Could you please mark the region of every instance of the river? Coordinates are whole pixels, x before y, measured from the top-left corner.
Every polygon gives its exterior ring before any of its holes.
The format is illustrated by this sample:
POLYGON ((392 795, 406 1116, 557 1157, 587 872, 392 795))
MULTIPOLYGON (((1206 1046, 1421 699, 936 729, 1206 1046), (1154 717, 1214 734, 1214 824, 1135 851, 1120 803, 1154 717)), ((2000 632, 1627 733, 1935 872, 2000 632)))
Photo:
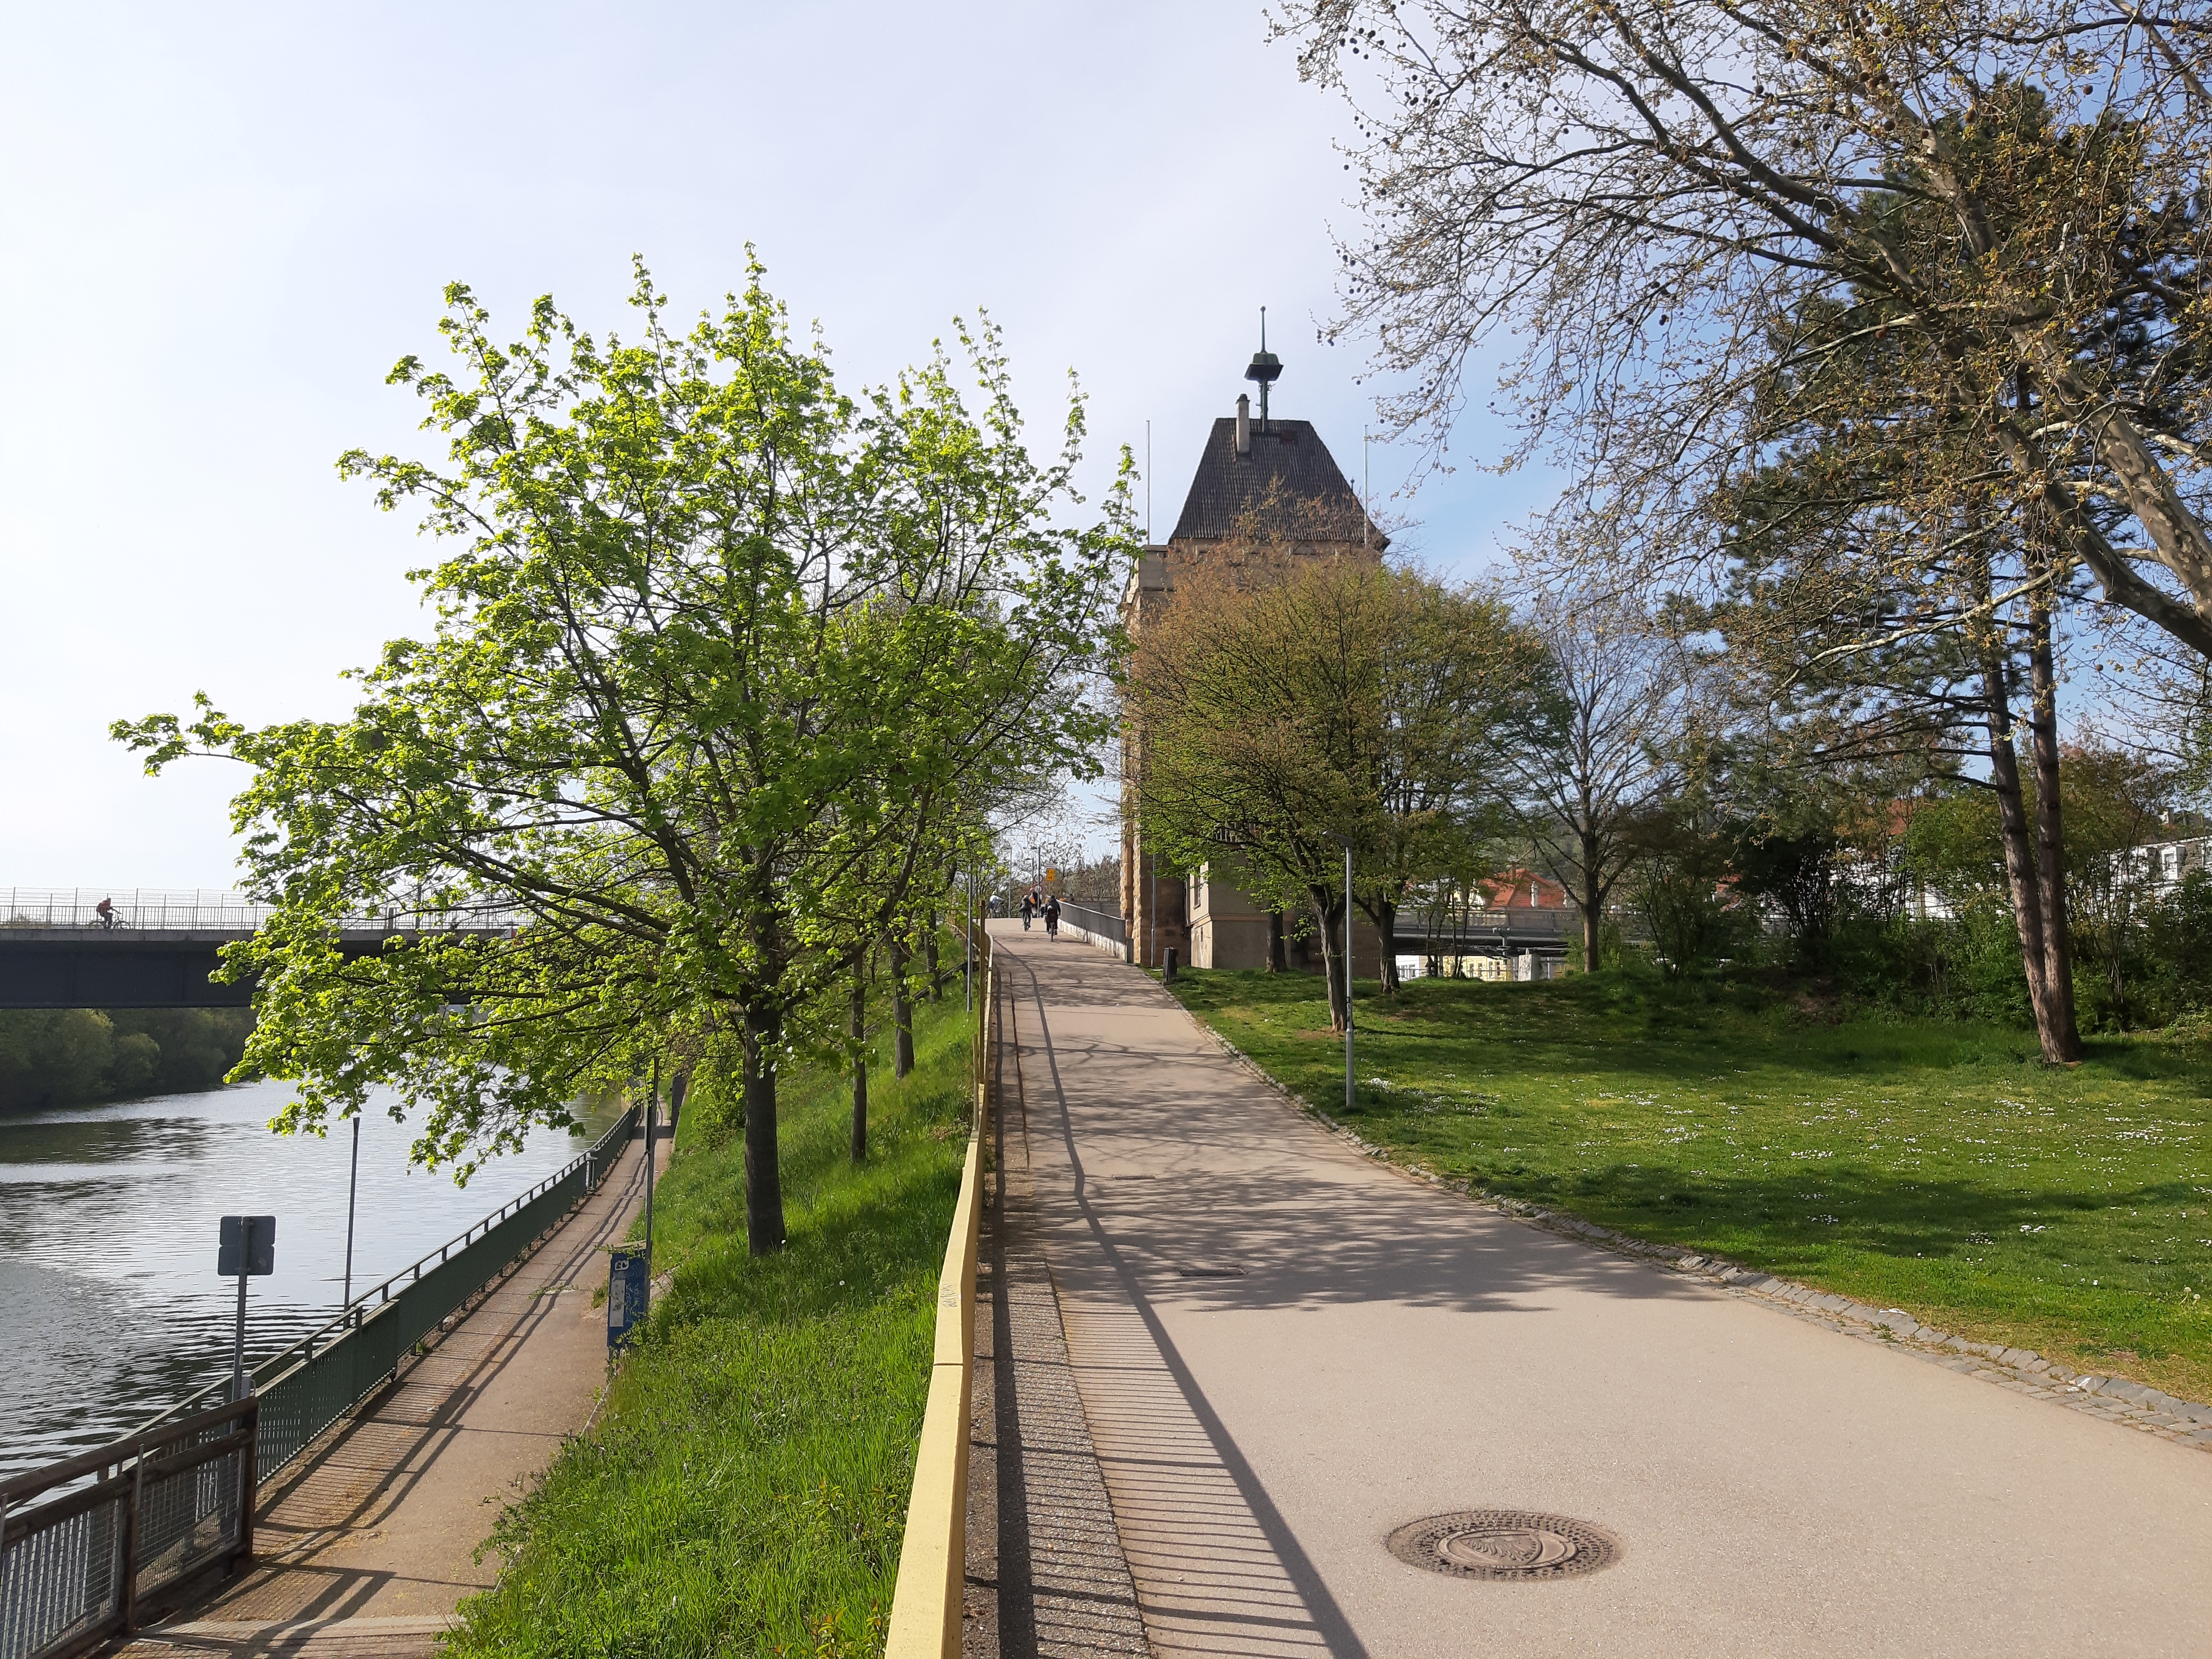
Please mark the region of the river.
MULTIPOLYGON (((268 1082, 105 1105, 0 1115, 0 1476, 40 1466, 124 1434, 204 1383, 228 1373, 237 1283, 216 1275, 218 1218, 227 1213, 273 1213, 276 1218, 276 1273, 249 1282, 247 1363, 272 1355, 336 1315, 342 1297, 352 1128, 341 1125, 326 1138, 274 1136, 265 1125, 290 1097, 289 1085, 268 1082)), ((584 1138, 535 1131, 521 1152, 493 1161, 461 1189, 450 1176, 408 1167, 412 1127, 394 1123, 374 1103, 362 1121, 353 1280, 356 1295, 408 1266, 582 1153, 584 1138)))

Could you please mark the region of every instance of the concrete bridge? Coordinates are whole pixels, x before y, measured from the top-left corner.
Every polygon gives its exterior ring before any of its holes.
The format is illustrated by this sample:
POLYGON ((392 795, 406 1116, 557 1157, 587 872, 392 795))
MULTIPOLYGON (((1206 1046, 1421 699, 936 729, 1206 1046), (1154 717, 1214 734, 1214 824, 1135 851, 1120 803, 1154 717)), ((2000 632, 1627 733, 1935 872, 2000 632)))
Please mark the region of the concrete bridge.
MULTIPOLYGON (((0 1009, 226 1007, 250 1005, 252 981, 227 984, 212 982, 222 945, 247 939, 275 909, 237 893, 171 890, 10 890, 0 912, 0 1009)), ((374 954, 392 938, 455 933, 483 937, 510 937, 514 921, 505 911, 394 908, 380 915, 348 917, 340 923, 339 946, 349 957, 374 954)))

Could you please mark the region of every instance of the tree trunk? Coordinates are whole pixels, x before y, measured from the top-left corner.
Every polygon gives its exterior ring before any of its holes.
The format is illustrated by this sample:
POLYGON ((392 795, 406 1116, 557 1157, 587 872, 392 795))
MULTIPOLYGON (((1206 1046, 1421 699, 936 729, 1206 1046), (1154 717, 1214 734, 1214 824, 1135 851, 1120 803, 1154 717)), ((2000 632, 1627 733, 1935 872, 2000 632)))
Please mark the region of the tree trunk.
POLYGON ((2051 617, 2045 589, 2030 599, 2031 742, 2036 775, 2036 860, 2045 966, 2045 1002, 2036 1009, 2039 1036, 2046 1061, 2071 1064, 2082 1058, 2072 980, 2072 957, 2064 861, 2051 617))
POLYGON ((908 944, 902 925, 892 928, 888 945, 893 1024, 894 1078, 901 1081, 915 1069, 911 1004, 908 988, 908 944))
POLYGON ((1287 955, 1284 912, 1278 908, 1270 911, 1267 969, 1270 973, 1283 973, 1287 971, 1287 955))
POLYGON ((1340 1035, 1345 1030, 1348 998, 1350 963, 1342 957, 1341 928, 1346 902, 1333 887, 1316 886, 1310 890, 1314 909, 1319 922, 1324 969, 1328 994, 1332 1031, 1340 1035))
POLYGON ((1595 973, 1601 968, 1602 914, 1605 895, 1600 884, 1603 850, 1598 847, 1596 837, 1586 830, 1580 836, 1583 850, 1580 890, 1574 897, 1582 913, 1585 973, 1595 973))
POLYGON ((1378 968, 1380 986, 1383 995, 1395 995, 1402 988, 1396 964, 1395 943, 1395 927, 1396 905, 1384 900, 1371 908, 1363 905, 1376 927, 1380 939, 1381 952, 1378 968))
POLYGON ((925 938, 925 959, 929 987, 928 1000, 933 1002, 941 1001, 943 987, 939 974, 939 915, 933 908, 927 915, 925 938))
POLYGON ((781 1018, 774 1010, 748 1007, 744 1012, 744 1164, 747 1239, 750 1255, 758 1257, 779 1252, 787 1242, 778 1159, 777 1083, 774 1058, 781 1041, 781 1018))
POLYGON ((864 1163, 866 1153, 868 1090, 868 1064, 865 1048, 866 1010, 866 958, 855 967, 850 998, 849 1033, 854 1046, 851 1098, 850 1158, 855 1165, 864 1163))
POLYGON ((1996 800, 2006 868, 2032 1009, 2046 1054, 2047 965, 2036 863, 2026 814, 2009 706, 2005 666, 1993 635, 1983 643, 1983 679, 1988 713, 1988 748, 1991 769, 1990 781, 1996 800))

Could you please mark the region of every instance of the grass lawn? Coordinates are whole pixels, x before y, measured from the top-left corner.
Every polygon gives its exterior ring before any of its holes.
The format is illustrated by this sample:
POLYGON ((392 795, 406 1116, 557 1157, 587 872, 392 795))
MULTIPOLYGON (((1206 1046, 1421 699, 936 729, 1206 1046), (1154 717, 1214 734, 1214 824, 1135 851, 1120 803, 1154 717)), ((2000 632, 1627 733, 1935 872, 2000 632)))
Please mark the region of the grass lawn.
POLYGON ((2031 1348, 2081 1369, 2128 1376, 2189 1400, 2212 1399, 2212 1045, 2142 1038, 2094 1039, 2078 1068, 2044 1066, 2029 1033, 1991 1026, 1881 1018, 1831 1021, 1760 989, 1673 985, 1613 974, 1529 983, 1416 980, 1395 1000, 1366 986, 1359 995, 1356 1110, 1344 1116, 1340 1039, 1330 1036, 1321 981, 1304 975, 1191 971, 1173 988, 1188 1007, 1295 1093, 1399 1157, 1487 1193, 1534 1200, 1653 1241, 1694 1246, 1972 1338, 2031 1348))
POLYGON ((656 1267, 674 1275, 588 1437, 569 1443, 536 1493, 502 1516, 493 1545, 509 1559, 498 1587, 467 1602, 447 1650, 460 1654, 597 1656, 791 1655, 824 1659, 882 1652, 932 1356, 935 1291, 967 1140, 969 1031, 957 983, 944 1003, 917 1007, 917 1069, 902 1086, 871 1067, 871 1162, 856 1172, 847 1161, 848 1097, 842 1076, 787 1073, 779 1104, 789 1246, 780 1256, 754 1262, 744 1253, 741 1141, 690 1115, 656 1205, 656 1267))

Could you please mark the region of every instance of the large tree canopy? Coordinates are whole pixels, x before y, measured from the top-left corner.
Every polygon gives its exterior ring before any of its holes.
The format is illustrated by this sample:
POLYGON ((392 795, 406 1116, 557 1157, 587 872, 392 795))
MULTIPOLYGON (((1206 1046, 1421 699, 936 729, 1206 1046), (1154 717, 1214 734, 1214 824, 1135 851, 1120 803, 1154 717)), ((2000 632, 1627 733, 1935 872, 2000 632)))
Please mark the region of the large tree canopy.
POLYGON ((1468 364, 1494 347, 1520 439, 1505 459, 1549 453, 1625 520, 1607 540, 1680 570, 1711 549, 1706 494, 1813 423, 1832 438, 1886 427, 1904 407, 1943 438, 1919 479, 1922 525, 1971 492, 2021 532, 2039 516, 2062 562, 2086 564, 2106 596, 2201 653, 2212 653, 2212 432, 2208 410, 2205 157, 2212 151, 2212 100, 2200 76, 2212 15, 2203 0, 2150 9, 2112 0, 1910 0, 1868 7, 1853 0, 1291 0, 1278 15, 1310 76, 1347 88, 1359 109, 1365 237, 1346 245, 1346 325, 1374 334, 1383 365, 1408 377, 1394 413, 1442 438, 1463 401, 1468 364), (1811 371, 1883 340, 1899 376, 1884 386, 1811 371))
POLYGON ((619 1085, 685 1030, 734 1031, 743 1041, 750 1235, 756 1252, 781 1243, 775 1079, 793 1017, 820 1004, 871 944, 945 880, 948 853, 1019 771, 1061 763, 1083 770, 1106 729, 1090 682, 1111 638, 1100 623, 1131 544, 1127 471, 1090 524, 1063 527, 1082 431, 1080 399, 1071 405, 1060 454, 1042 466, 1026 451, 994 333, 962 334, 985 412, 968 413, 944 353, 860 403, 837 392, 823 351, 796 347, 757 266, 745 292, 679 336, 641 267, 638 342, 599 343, 540 300, 522 341, 502 349, 466 289, 453 288, 442 330, 461 368, 451 376, 406 358, 392 378, 418 390, 447 447, 444 464, 349 453, 341 470, 374 481, 384 507, 422 503, 426 530, 464 545, 420 579, 439 616, 431 638, 389 645, 349 720, 246 729, 207 704, 188 725, 165 714, 115 728, 156 769, 187 751, 225 754, 254 769, 234 807, 252 886, 279 902, 276 915, 227 966, 259 977, 249 1066, 300 1082, 289 1123, 314 1128, 387 1085, 425 1114, 417 1158, 465 1160, 514 1145, 532 1122, 563 1122, 580 1094, 619 1085), (495 916, 503 934, 397 934, 378 955, 347 960, 337 936, 342 917, 425 908, 495 916))

